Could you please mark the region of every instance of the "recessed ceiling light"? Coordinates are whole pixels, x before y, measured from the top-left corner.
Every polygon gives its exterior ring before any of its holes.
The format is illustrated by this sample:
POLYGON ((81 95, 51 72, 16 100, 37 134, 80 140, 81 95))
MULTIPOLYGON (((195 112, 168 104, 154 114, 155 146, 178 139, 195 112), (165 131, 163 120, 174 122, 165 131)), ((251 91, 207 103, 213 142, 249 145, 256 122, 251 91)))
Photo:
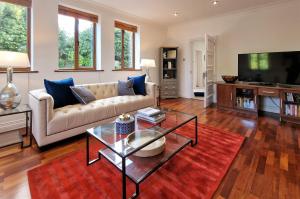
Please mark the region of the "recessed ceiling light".
POLYGON ((219 1, 217 0, 213 0, 212 3, 214 6, 215 6, 219 4, 219 1))
POLYGON ((173 14, 173 16, 177 17, 178 15, 179 17, 179 12, 175 11, 173 14))

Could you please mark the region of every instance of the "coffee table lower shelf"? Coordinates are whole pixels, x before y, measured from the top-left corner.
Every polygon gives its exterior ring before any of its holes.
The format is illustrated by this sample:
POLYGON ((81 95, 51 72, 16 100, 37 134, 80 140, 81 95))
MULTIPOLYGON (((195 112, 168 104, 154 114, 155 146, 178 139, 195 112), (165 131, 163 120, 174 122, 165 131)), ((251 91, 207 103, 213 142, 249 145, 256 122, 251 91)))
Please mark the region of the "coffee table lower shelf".
MULTIPOLYGON (((132 155, 126 158, 126 176, 132 180, 135 184, 139 184, 155 171, 160 168, 163 164, 169 160, 177 153, 190 144, 192 145, 192 140, 188 138, 173 132, 166 135, 166 146, 164 151, 162 154, 155 156, 146 158, 138 157, 132 155)), ((99 151, 99 154, 104 157, 110 162, 117 168, 122 172, 122 158, 117 155, 112 151, 107 148, 99 151)))

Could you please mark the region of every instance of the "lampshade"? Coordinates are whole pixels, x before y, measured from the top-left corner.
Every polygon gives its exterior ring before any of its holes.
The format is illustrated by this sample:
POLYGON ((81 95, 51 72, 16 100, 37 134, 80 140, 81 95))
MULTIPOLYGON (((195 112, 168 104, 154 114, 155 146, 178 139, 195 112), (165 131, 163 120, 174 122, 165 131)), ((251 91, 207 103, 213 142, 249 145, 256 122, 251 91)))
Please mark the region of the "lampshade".
POLYGON ((149 67, 156 67, 155 60, 153 59, 142 59, 141 61, 141 65, 140 63, 141 67, 151 68, 149 67))
POLYGON ((30 67, 29 59, 28 58, 28 54, 26 53, 15 52, 7 51, 0 51, 0 67, 12 67, 25 68, 30 67))

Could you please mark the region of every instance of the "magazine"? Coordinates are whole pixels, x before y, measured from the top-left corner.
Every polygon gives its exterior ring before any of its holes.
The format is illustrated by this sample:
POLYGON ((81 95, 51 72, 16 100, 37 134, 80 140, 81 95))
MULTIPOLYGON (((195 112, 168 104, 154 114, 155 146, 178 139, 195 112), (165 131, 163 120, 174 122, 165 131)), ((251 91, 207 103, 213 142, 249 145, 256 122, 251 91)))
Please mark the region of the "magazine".
POLYGON ((159 114, 161 111, 158 109, 153 108, 149 107, 147 108, 141 109, 137 111, 138 114, 148 116, 153 116, 159 114))

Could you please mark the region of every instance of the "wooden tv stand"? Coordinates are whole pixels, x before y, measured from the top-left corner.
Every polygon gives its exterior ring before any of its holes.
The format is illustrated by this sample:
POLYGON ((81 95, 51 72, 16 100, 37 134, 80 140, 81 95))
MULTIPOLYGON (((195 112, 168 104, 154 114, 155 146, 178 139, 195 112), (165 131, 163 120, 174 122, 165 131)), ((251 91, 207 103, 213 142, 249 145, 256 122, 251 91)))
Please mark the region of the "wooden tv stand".
POLYGON ((300 87, 290 87, 290 88, 278 86, 267 86, 245 82, 238 82, 233 84, 229 83, 221 82, 217 82, 217 107, 220 109, 226 109, 240 111, 240 112, 256 114, 258 117, 259 103, 260 103, 259 96, 276 97, 280 99, 280 121, 290 122, 295 123, 300 123, 300 87))

